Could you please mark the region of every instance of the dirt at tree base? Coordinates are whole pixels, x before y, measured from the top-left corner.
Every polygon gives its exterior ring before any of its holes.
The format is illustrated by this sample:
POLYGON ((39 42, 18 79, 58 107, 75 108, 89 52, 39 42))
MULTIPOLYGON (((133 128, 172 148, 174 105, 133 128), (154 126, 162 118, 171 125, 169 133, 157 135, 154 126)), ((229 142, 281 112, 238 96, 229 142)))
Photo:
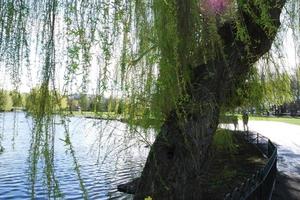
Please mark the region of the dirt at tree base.
MULTIPOLYGON (((234 188, 238 186, 248 178, 249 178, 265 165, 267 160, 254 144, 248 143, 243 137, 244 133, 235 131, 225 131, 228 133, 224 133, 230 135, 232 139, 232 144, 229 144, 234 148, 226 149, 220 149, 219 146, 215 145, 212 146, 212 155, 208 166, 204 176, 203 177, 204 199, 215 200, 223 200, 225 195, 230 192, 232 192, 234 188)), ((141 179, 137 178, 132 181, 118 186, 119 191, 131 194, 135 193, 138 182, 141 179)))
POLYGON ((231 131, 233 138, 233 144, 235 147, 234 151, 223 149, 221 150, 214 146, 212 148, 213 155, 206 173, 203 178, 204 182, 203 186, 204 190, 204 195, 205 199, 215 200, 224 199, 224 195, 233 191, 234 188, 240 186, 242 182, 249 178, 265 165, 267 160, 254 144, 248 143, 243 137, 243 132, 237 132, 231 131))

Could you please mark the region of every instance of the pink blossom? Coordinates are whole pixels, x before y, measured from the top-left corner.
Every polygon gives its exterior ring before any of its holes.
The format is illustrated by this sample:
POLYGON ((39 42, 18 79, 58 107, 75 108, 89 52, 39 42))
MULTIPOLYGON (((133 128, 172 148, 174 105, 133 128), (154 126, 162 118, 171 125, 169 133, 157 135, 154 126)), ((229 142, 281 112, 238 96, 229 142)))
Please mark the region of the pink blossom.
POLYGON ((214 13, 222 13, 229 7, 230 1, 231 0, 205 0, 204 7, 204 8, 209 10, 206 10, 214 13))

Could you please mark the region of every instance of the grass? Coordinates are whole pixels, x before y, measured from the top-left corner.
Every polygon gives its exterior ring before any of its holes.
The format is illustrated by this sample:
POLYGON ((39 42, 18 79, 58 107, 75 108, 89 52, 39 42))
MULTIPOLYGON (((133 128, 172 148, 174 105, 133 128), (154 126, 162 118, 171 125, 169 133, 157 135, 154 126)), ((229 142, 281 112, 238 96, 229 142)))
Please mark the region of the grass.
POLYGON ((236 151, 237 146, 234 143, 234 138, 232 132, 229 131, 224 129, 218 129, 215 134, 213 138, 213 144, 216 149, 220 151, 227 151, 231 153, 237 152, 236 151))
POLYGON ((69 110, 67 113, 73 116, 82 117, 97 117, 95 118, 100 117, 106 119, 116 119, 120 118, 120 115, 115 113, 116 112, 100 112, 96 113, 91 111, 72 111, 72 114, 69 113, 69 110))
POLYGON ((282 122, 291 124, 298 125, 300 126, 300 118, 286 117, 268 117, 254 116, 250 116, 249 120, 262 121, 269 121, 282 122))
POLYGON ((66 114, 70 116, 82 117, 99 119, 108 120, 118 120, 128 124, 141 127, 146 129, 149 128, 159 129, 161 126, 162 122, 157 122, 155 119, 141 120, 141 116, 137 116, 134 118, 129 118, 129 116, 124 114, 118 114, 114 112, 97 112, 97 113, 90 111, 72 111, 72 115, 69 111, 66 111, 65 115, 66 114))
MULTIPOLYGON (((299 125, 300 125, 300 117, 292 117, 288 116, 284 117, 268 116, 270 117, 264 116, 254 116, 250 115, 249 118, 249 120, 258 121, 268 121, 281 122, 290 124, 299 125)), ((242 115, 238 114, 237 115, 239 120, 242 120, 242 115)))

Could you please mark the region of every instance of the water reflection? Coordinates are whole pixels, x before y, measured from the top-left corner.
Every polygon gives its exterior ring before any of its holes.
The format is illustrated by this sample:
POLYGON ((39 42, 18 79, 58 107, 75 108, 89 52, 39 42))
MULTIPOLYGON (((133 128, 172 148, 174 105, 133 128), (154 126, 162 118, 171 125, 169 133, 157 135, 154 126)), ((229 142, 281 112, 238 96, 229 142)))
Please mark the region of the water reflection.
POLYGON ((44 134, 40 141, 44 144, 49 144, 38 150, 43 152, 43 155, 34 160, 27 159, 33 157, 29 155, 29 149, 34 152, 36 138, 33 138, 33 122, 31 118, 25 118, 25 113, 6 113, 5 117, 2 144, 6 150, 0 156, 0 199, 30 199, 34 189, 34 194, 36 199, 45 199, 54 198, 53 193, 61 193, 64 199, 82 199, 85 197, 89 199, 131 199, 131 196, 117 192, 117 185, 126 182, 131 179, 138 176, 145 161, 149 149, 145 147, 145 143, 153 141, 153 135, 149 135, 139 130, 138 137, 128 131, 128 127, 123 123, 115 121, 96 120, 81 118, 71 118, 66 121, 66 126, 62 123, 60 118, 56 117, 53 122, 55 126, 47 128, 56 134, 52 136, 51 132, 44 134), (28 161, 35 164, 35 175, 32 174, 33 165, 29 165, 28 161), (35 180, 32 189, 30 183, 35 180), (51 168, 47 167, 49 161, 51 168), (48 176, 45 170, 48 171, 48 176))

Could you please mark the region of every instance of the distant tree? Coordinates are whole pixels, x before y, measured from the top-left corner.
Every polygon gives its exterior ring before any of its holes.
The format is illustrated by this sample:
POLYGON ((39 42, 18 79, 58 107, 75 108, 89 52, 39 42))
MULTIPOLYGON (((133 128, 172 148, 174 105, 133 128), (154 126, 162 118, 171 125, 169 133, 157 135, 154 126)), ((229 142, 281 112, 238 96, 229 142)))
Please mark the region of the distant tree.
POLYGON ((36 106, 39 101, 40 96, 39 91, 40 93, 39 88, 33 88, 27 96, 25 102, 26 102, 25 104, 25 108, 27 112, 28 113, 34 115, 37 113, 38 109, 38 107, 36 106))
POLYGON ((108 100, 108 112, 115 112, 116 102, 116 101, 111 95, 108 100))
POLYGON ((121 99, 116 97, 110 96, 110 98, 103 101, 103 108, 107 108, 106 110, 109 112, 113 112, 118 114, 122 114, 124 112, 124 108, 125 104, 124 105, 124 100, 121 99))
POLYGON ((58 98, 58 102, 57 109, 63 110, 67 110, 68 106, 68 98, 65 96, 59 96, 58 98))
POLYGON ((78 109, 80 105, 78 100, 74 99, 69 99, 68 103, 69 105, 70 110, 73 111, 78 109))
POLYGON ((117 103, 116 113, 118 114, 122 114, 124 111, 124 105, 125 107, 124 102, 122 99, 119 99, 117 103))
POLYGON ((105 98, 102 98, 100 102, 101 106, 100 107, 100 111, 103 112, 109 112, 109 99, 105 98))
POLYGON ((12 108, 13 104, 11 96, 10 97, 9 92, 2 90, 0 90, 0 111, 10 111, 12 108))
POLYGON ((63 96, 57 92, 51 91, 52 90, 41 91, 44 89, 41 87, 34 87, 30 92, 25 98, 25 108, 28 113, 34 116, 42 113, 39 112, 53 113, 57 113, 57 111, 62 110, 66 110, 68 107, 68 102, 67 97, 63 96), (38 102, 40 102, 44 98, 45 110, 40 111, 41 107, 36 106, 38 102), (45 94, 46 92, 46 97, 44 96, 45 94))
POLYGON ((82 111, 87 111, 89 107, 90 102, 88 97, 87 94, 80 94, 79 102, 79 106, 80 106, 82 111))
POLYGON ((22 96, 19 91, 13 90, 15 91, 10 92, 10 95, 12 99, 13 105, 13 107, 22 107, 24 102, 22 101, 24 100, 22 96))
POLYGON ((101 97, 99 96, 94 96, 96 97, 92 97, 90 101, 89 108, 89 110, 95 112, 95 113, 103 111, 102 110, 103 105, 101 103, 101 97))

